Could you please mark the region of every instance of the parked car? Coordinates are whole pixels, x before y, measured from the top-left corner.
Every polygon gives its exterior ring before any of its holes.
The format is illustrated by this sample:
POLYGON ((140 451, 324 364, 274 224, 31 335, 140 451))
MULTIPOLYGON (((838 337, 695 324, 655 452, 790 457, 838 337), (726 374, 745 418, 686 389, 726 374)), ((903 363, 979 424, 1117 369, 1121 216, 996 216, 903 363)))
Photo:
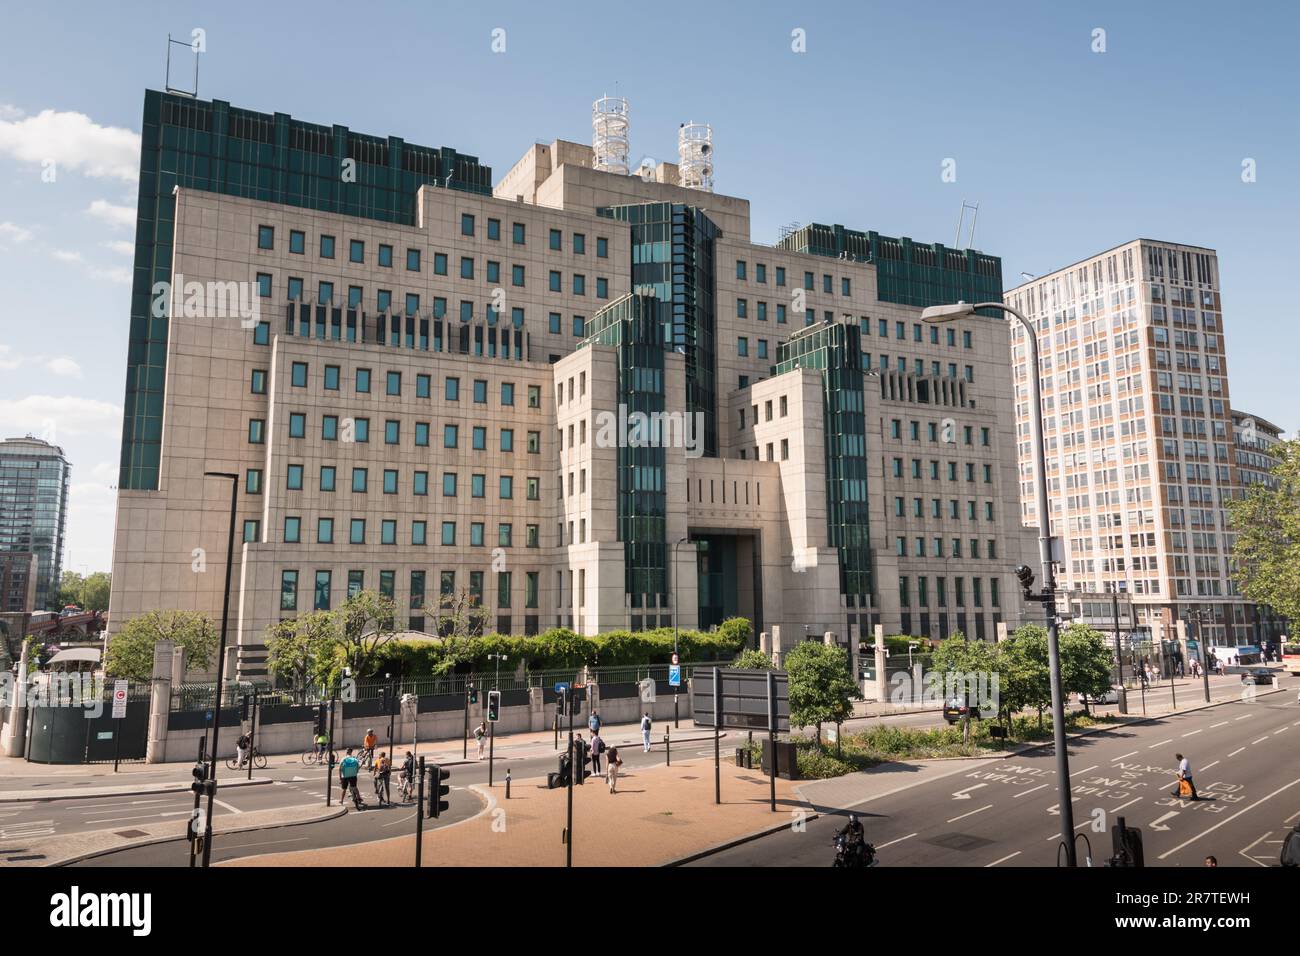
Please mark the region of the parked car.
POLYGON ((1117 704, 1119 701, 1119 688, 1112 686, 1106 692, 1101 695, 1095 696, 1088 695, 1081 693, 1078 696, 1081 704, 1117 704))
POLYGON ((1268 668, 1262 667, 1258 667, 1245 670, 1242 678, 1243 683, 1253 683, 1257 685, 1271 685, 1274 677, 1274 671, 1268 668))

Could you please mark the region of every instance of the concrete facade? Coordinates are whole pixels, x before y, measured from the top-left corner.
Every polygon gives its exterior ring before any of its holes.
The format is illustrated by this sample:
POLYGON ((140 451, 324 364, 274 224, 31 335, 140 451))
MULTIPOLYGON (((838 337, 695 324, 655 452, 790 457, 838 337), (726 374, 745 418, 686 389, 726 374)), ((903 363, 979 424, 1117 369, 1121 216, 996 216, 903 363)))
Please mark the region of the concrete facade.
MULTIPOLYGON (((979 316, 943 329, 921 325, 919 307, 879 299, 874 262, 816 255, 750 242, 748 200, 682 188, 670 163, 630 177, 592 170, 590 147, 560 141, 531 147, 488 197, 427 185, 419 188, 416 224, 407 226, 177 187, 171 297, 159 490, 119 492, 110 619, 112 630, 150 608, 183 608, 220 614, 230 488, 204 471, 239 473, 232 624, 241 678, 265 674, 264 630, 286 616, 340 604, 356 585, 390 591, 409 630, 434 634, 439 591, 471 587, 490 613, 488 627, 521 635, 564 624, 584 633, 672 624, 672 601, 639 608, 625 591, 618 446, 600 439, 600 422, 620 409, 619 350, 585 339, 591 317, 632 293, 632 229, 598 209, 665 202, 702 207, 721 233, 712 243, 717 456, 699 457, 681 442, 665 449, 663 527, 678 624, 694 628, 705 598, 787 635, 870 634, 871 627, 939 638, 957 630, 992 640, 998 624, 1023 619, 1012 571, 1033 549, 1018 520, 1007 333, 1003 322, 979 316), (840 593, 839 553, 828 537, 828 447, 822 374, 807 367, 774 374, 778 346, 802 328, 847 323, 861 334, 864 389, 873 594, 853 603, 840 593), (235 283, 252 290, 262 313, 253 320, 213 306, 209 283, 235 283), (725 544, 726 559, 696 549, 704 538, 725 544), (194 309, 181 277, 207 294, 194 309)), ((664 349, 664 411, 685 414, 688 372, 683 354, 664 349)))

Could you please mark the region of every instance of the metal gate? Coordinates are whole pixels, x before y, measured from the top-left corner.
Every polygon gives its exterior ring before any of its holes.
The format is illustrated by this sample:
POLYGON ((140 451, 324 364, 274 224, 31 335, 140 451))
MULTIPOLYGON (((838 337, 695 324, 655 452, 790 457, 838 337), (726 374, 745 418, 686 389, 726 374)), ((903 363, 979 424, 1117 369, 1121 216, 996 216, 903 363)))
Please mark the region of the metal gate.
POLYGON ((128 685, 125 716, 113 719, 113 685, 107 682, 96 698, 66 696, 60 693, 40 694, 27 709, 27 743, 25 751, 27 761, 54 764, 75 764, 143 761, 146 752, 150 699, 149 682, 128 685))

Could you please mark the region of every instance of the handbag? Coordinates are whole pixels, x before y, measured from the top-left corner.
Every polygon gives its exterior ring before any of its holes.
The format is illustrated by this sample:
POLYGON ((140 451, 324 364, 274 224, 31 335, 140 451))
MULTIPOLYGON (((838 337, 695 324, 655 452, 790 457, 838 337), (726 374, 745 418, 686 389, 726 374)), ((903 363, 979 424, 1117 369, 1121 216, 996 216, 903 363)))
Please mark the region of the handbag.
POLYGON ((1180 778, 1178 784, 1178 791, 1179 797, 1186 797, 1190 798, 1192 795, 1192 785, 1188 780, 1180 778))

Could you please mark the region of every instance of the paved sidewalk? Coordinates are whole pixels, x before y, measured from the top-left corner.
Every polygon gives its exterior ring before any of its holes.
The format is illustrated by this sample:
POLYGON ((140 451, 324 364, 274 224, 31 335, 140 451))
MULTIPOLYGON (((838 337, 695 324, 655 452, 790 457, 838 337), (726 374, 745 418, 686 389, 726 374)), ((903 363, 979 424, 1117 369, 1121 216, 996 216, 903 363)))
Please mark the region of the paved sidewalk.
MULTIPOLYGON (((723 763, 721 770, 722 805, 714 804, 714 769, 712 760, 696 756, 690 759, 621 774, 617 794, 611 794, 601 778, 592 777, 573 789, 574 825, 573 861, 575 866, 660 866, 717 845, 791 823, 791 813, 803 809, 790 781, 777 780, 777 813, 769 810, 769 781, 759 773, 723 763)), ((560 838, 566 821, 566 789, 546 790, 544 779, 515 780, 510 800, 505 799, 504 786, 472 788, 489 797, 488 807, 471 819, 423 834, 424 866, 564 866, 566 849, 560 838)), ((414 835, 362 845, 267 855, 235 861, 223 865, 295 867, 320 866, 412 866, 414 858, 414 835)))
MULTIPOLYGON (((172 840, 185 835, 189 819, 181 818, 150 824, 23 839, 21 847, 6 847, 4 856, 0 857, 0 867, 47 866, 63 865, 102 853, 172 840)), ((316 804, 248 812, 215 818, 213 824, 214 834, 230 834, 289 825, 314 823, 342 816, 347 810, 337 806, 326 808, 316 804)))

